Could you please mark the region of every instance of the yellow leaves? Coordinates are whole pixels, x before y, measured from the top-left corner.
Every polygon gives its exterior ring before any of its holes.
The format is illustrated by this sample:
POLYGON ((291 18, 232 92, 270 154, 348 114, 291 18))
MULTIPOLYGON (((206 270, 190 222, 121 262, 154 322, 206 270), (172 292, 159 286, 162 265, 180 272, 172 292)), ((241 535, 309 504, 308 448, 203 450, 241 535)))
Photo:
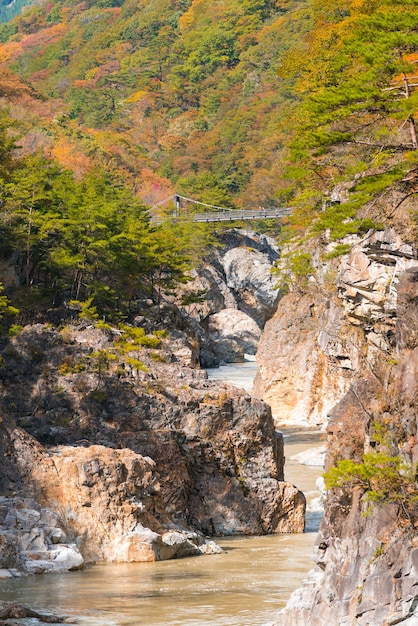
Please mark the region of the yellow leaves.
POLYGON ((257 34, 257 39, 262 39, 266 35, 277 32, 278 35, 282 27, 285 22, 284 16, 280 16, 270 24, 264 25, 257 34))
POLYGON ((20 42, 10 41, 0 46, 0 63, 8 62, 13 59, 18 57, 22 50, 22 46, 20 42))
POLYGON ((80 179, 92 166, 88 157, 82 153, 76 144, 67 137, 64 136, 57 139, 52 149, 52 154, 58 162, 61 165, 65 168, 73 171, 76 178, 80 179))
POLYGON ((361 10, 363 7, 365 3, 365 1, 363 0, 352 0, 351 5, 353 10, 361 10))
POLYGON ((185 138, 175 135, 171 135, 167 134, 159 137, 159 143, 164 150, 171 151, 175 151, 185 147, 186 146, 186 142, 185 138))
MULTIPOLYGON (((338 74, 340 70, 334 66, 335 59, 343 47, 352 36, 354 17, 349 16, 336 23, 326 23, 322 22, 311 33, 307 41, 307 45, 304 55, 299 48, 289 54, 285 58, 280 74, 286 77, 303 75, 296 83, 296 91, 302 95, 313 89, 318 89, 334 80, 334 73, 338 74)), ((354 64, 353 58, 350 63, 354 64)))
POLYGON ((203 4, 204 0, 194 0, 189 8, 179 19, 178 25, 181 32, 188 30, 192 26, 196 19, 196 10, 199 6, 203 4))
POLYGON ((134 103, 140 101, 141 99, 150 95, 148 91, 142 90, 141 90, 134 93, 130 96, 127 98, 125 102, 130 103, 134 103))
POLYGON ((63 7, 65 8, 62 8, 60 13, 61 19, 63 22, 67 22, 72 15, 72 9, 68 7, 63 7))

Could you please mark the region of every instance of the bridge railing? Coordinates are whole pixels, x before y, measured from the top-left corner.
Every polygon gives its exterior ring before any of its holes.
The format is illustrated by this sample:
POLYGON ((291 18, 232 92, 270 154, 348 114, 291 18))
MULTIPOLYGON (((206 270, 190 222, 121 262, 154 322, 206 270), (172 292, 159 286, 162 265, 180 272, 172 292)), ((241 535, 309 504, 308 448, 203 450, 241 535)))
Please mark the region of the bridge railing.
POLYGON ((224 221, 247 220, 270 218, 279 218, 288 215, 293 211, 289 208, 275 208, 273 209, 257 209, 245 210, 235 209, 212 212, 208 211, 203 213, 196 213, 191 216, 191 219, 196 222, 209 222, 224 221))
POLYGON ((155 215, 151 217, 151 223, 155 224, 159 224, 167 220, 176 220, 188 219, 194 222, 214 222, 231 221, 279 218, 284 217, 292 213, 292 208, 282 207, 280 208, 240 210, 242 209, 227 209, 220 211, 209 211, 191 214, 175 211, 171 215, 167 214, 164 218, 160 216, 155 215))

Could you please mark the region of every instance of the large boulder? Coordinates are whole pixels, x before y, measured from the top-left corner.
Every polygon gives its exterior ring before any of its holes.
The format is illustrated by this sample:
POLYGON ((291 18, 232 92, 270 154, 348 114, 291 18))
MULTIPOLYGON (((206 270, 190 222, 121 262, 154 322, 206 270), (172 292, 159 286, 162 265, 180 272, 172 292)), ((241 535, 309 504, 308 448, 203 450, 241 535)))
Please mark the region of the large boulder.
POLYGON ((272 264, 268 256, 257 250, 246 247, 238 247, 230 250, 219 260, 224 270, 227 287, 233 292, 238 303, 238 308, 255 320, 262 329, 265 323, 274 313, 281 294, 277 288, 272 272, 272 264))
POLYGON ((210 316, 208 326, 208 333, 211 344, 214 351, 223 362, 239 362, 244 360, 244 353, 255 355, 261 335, 260 329, 255 321, 246 314, 241 311, 233 309, 224 309, 218 313, 210 316))

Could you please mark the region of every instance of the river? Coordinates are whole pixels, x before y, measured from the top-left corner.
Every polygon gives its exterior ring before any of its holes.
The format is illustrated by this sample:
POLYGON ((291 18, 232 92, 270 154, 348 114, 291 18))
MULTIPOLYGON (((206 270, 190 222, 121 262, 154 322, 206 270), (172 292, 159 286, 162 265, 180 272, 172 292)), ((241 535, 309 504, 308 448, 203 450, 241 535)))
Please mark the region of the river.
MULTIPOLYGON (((314 483, 322 470, 318 467, 305 466, 289 459, 286 463, 285 478, 303 490, 308 501, 307 531, 303 534, 256 537, 221 538, 217 541, 225 551, 221 554, 153 563, 96 565, 81 571, 64 574, 0 580, 0 599, 19 602, 37 610, 75 617, 80 625, 91 626, 270 626, 274 621, 278 610, 284 606, 292 590, 300 584, 312 565, 311 555, 319 520, 318 492, 314 483)), ((222 367, 208 373, 211 378, 221 379, 250 390, 256 369, 255 362, 222 367)), ((320 434, 291 430, 285 432, 285 451, 287 459, 303 449, 319 446, 320 434)), ((19 624, 36 624, 37 620, 19 620, 19 624)))

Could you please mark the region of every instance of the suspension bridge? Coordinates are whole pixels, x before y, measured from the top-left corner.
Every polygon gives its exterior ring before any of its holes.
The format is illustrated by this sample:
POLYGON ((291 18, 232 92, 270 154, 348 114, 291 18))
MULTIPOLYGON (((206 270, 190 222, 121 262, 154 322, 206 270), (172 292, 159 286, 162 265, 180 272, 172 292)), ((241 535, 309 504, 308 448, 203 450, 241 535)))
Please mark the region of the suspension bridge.
POLYGON ((169 220, 179 220, 186 217, 194 222, 218 222, 242 220, 248 220, 281 218, 292 213, 292 209, 287 207, 269 208, 260 207, 252 209, 233 209, 209 204, 176 194, 163 200, 152 207, 150 211, 152 224, 159 224, 169 220), (161 208, 170 203, 172 204, 172 211, 161 208))

